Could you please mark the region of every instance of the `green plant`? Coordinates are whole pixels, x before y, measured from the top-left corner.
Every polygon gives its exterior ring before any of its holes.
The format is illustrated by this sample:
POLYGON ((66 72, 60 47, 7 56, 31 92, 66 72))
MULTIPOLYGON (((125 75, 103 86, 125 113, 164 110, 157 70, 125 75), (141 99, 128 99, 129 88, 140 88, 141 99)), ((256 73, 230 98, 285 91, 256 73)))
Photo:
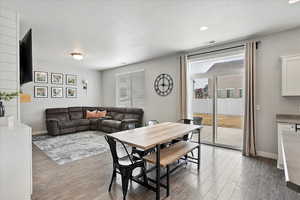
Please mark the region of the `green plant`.
POLYGON ((10 93, 6 92, 0 92, 0 102, 1 100, 8 101, 9 101, 14 98, 18 96, 18 92, 14 92, 10 93))

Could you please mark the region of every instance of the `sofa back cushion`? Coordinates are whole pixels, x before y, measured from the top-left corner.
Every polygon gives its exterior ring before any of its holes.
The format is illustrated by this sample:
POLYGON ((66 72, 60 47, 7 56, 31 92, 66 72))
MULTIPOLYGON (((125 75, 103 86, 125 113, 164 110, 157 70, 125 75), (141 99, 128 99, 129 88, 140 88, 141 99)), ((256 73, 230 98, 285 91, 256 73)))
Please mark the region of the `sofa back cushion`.
POLYGON ((115 120, 122 121, 124 118, 124 114, 122 113, 118 113, 114 112, 112 116, 113 119, 115 120))
POLYGON ((68 112, 68 109, 66 108, 49 108, 51 109, 46 109, 46 119, 57 119, 61 121, 63 121, 70 120, 68 112))
POLYGON ((72 120, 84 119, 83 118, 83 108, 81 107, 69 107, 68 109, 71 121, 72 120))

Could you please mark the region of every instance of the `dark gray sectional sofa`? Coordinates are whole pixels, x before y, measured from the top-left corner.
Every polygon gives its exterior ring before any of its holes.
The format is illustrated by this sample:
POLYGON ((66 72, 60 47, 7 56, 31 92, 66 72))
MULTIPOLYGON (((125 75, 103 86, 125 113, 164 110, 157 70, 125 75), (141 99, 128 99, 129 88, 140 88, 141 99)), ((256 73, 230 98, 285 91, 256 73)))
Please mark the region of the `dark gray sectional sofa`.
POLYGON ((136 127, 141 127, 143 119, 143 109, 137 108, 106 107, 70 107, 68 108, 52 108, 46 109, 46 125, 48 134, 55 136, 60 135, 82 131, 93 130, 98 130, 111 133, 129 129, 129 125, 136 127), (92 119, 86 119, 86 112, 87 110, 91 111, 95 110, 99 110, 101 111, 106 110, 108 115, 104 118, 92 119))

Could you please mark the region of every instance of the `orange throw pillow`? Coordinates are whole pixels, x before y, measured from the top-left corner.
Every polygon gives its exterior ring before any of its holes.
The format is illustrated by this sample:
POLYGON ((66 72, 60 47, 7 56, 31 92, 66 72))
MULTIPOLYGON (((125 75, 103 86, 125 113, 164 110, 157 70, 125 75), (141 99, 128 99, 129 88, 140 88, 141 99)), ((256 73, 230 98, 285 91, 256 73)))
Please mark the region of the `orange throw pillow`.
POLYGON ((93 111, 88 111, 87 109, 86 114, 86 118, 89 119, 97 118, 97 110, 93 111))
POLYGON ((106 116, 107 112, 108 111, 98 111, 97 113, 97 117, 100 118, 102 118, 106 116))

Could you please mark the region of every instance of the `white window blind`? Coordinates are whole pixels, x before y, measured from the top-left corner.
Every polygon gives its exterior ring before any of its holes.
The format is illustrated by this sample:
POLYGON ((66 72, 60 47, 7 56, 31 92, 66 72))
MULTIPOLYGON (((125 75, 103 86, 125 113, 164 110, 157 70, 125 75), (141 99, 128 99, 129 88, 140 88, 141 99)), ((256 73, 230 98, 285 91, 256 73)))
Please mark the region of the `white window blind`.
POLYGON ((118 74, 116 77, 116 100, 117 106, 126 107, 143 107, 144 105, 144 91, 145 85, 144 81, 145 77, 144 75, 144 71, 135 71, 137 72, 132 72, 124 74, 118 74))

